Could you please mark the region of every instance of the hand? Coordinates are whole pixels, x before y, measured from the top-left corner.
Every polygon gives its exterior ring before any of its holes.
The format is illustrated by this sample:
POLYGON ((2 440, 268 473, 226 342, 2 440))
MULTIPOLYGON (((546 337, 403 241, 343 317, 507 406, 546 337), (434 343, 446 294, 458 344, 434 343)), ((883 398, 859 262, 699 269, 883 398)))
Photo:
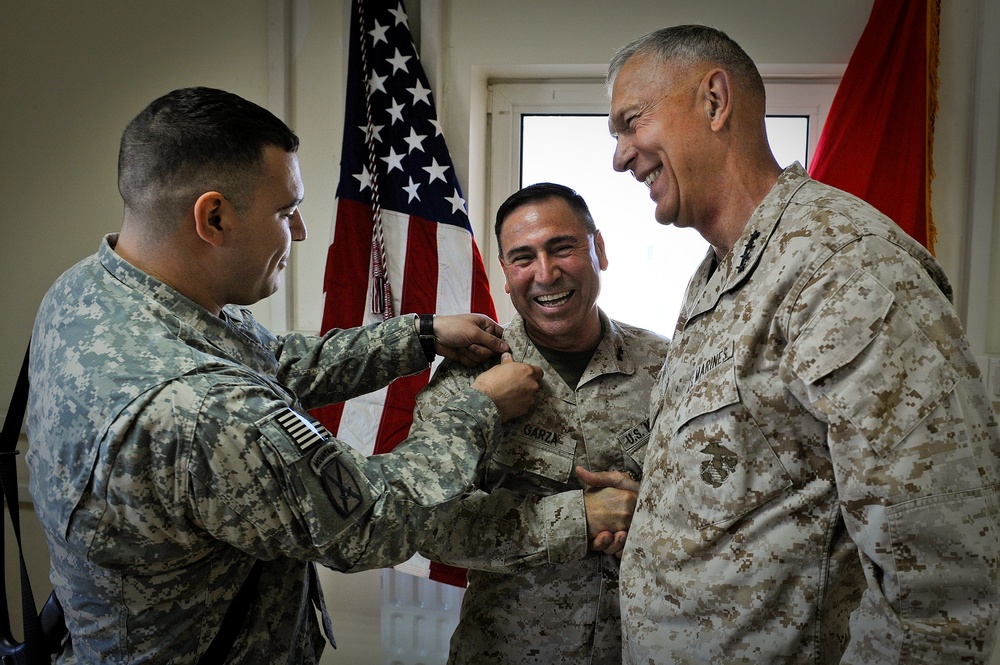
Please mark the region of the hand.
POLYGON ((534 405, 536 393, 539 387, 543 372, 540 367, 523 363, 515 362, 509 353, 503 353, 500 364, 479 375, 472 387, 486 394, 496 404, 503 422, 525 413, 534 405))
POLYGON ((587 487, 584 493, 585 508, 587 517, 588 539, 592 550, 620 556, 625 543, 635 506, 639 484, 628 475, 619 471, 591 472, 579 466, 576 469, 577 476, 587 487))
POLYGON ((503 328, 486 315, 472 313, 468 314, 435 316, 434 323, 435 346, 437 353, 447 358, 456 360, 467 367, 475 367, 497 354, 509 351, 509 346, 502 339, 503 328))

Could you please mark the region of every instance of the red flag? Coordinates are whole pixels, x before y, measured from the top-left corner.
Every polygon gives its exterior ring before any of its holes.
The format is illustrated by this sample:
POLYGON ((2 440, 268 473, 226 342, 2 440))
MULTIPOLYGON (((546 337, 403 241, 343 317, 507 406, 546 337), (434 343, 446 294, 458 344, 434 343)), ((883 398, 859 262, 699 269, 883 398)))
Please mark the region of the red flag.
MULTIPOLYGON (((401 0, 355 0, 352 11, 345 120, 334 227, 326 264, 322 329, 355 327, 403 313, 484 313, 496 319, 483 262, 475 243, 462 192, 436 116, 432 94, 414 47, 401 0)), ((315 414, 331 432, 366 455, 388 452, 407 436, 417 393, 428 381, 430 371, 397 380, 385 389, 341 404, 315 410, 315 414)), ((466 571, 423 561, 397 568, 464 587, 466 571)))
POLYGON ((811 177, 860 196, 891 218, 909 234, 933 252, 935 232, 930 208, 930 184, 933 177, 933 127, 937 109, 938 30, 940 17, 940 0, 875 0, 869 20, 850 60, 833 102, 810 167, 811 177))

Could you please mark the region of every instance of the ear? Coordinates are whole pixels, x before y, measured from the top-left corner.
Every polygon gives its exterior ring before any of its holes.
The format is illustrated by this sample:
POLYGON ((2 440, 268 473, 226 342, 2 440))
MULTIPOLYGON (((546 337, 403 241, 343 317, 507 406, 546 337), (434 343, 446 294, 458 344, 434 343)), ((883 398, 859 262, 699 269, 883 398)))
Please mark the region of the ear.
POLYGON ((504 289, 505 293, 510 294, 510 289, 509 284, 506 278, 507 270, 507 266, 504 261, 502 257, 498 255, 497 259, 504 274, 505 278, 504 285, 504 289))
POLYGON ((606 253, 604 240, 599 229, 594 236, 594 243, 599 262, 600 271, 605 271, 608 266, 608 261, 606 253))
POLYGON ((235 212, 231 204, 221 193, 214 191, 208 191, 199 196, 193 207, 196 232, 201 239, 210 244, 217 247, 222 245, 226 234, 230 229, 235 218, 235 212))
POLYGON ((709 71, 702 80, 700 91, 704 104, 704 108, 710 122, 710 127, 712 131, 716 132, 722 129, 732 111, 732 88, 728 73, 724 70, 716 68, 709 71))

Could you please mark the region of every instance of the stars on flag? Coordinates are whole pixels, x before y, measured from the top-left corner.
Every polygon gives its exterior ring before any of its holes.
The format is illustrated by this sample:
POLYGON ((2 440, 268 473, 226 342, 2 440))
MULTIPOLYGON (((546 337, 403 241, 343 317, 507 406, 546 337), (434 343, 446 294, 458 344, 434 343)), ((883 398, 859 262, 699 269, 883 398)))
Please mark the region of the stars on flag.
MULTIPOLYGON (((434 107, 433 94, 422 69, 409 32, 407 15, 401 2, 394 7, 372 3, 363 35, 367 43, 367 80, 368 104, 371 114, 374 163, 365 160, 368 131, 364 116, 348 110, 352 124, 361 130, 352 140, 358 140, 357 148, 345 145, 341 168, 352 177, 342 180, 337 196, 369 197, 376 179, 381 207, 465 227, 471 231, 464 200, 434 107)), ((357 76, 351 72, 364 110, 365 81, 357 79, 361 75, 359 67, 357 76)))

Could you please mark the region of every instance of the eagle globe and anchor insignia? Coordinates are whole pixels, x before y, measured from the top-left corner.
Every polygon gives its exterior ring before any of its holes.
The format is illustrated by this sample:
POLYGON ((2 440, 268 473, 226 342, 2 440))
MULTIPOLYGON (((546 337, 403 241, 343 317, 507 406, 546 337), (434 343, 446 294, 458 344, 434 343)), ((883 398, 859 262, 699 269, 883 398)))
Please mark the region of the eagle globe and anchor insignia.
POLYGON ((739 461, 736 453, 717 442, 712 442, 700 451, 711 458, 701 462, 700 474, 703 481, 715 488, 720 487, 735 469, 739 461))

